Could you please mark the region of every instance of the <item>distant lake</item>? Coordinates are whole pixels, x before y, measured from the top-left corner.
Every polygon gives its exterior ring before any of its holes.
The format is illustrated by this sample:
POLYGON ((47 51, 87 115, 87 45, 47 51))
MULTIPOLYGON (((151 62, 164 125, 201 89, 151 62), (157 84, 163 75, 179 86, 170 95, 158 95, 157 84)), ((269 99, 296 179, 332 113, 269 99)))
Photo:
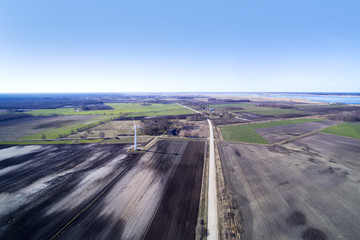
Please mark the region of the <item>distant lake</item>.
POLYGON ((271 94, 270 96, 286 98, 299 98, 307 100, 316 102, 335 103, 355 104, 360 104, 360 96, 338 95, 322 95, 304 94, 271 94))
POLYGON ((360 93, 233 93, 234 95, 251 96, 275 97, 282 98, 293 98, 302 99, 315 102, 334 103, 356 104, 360 104, 360 93))

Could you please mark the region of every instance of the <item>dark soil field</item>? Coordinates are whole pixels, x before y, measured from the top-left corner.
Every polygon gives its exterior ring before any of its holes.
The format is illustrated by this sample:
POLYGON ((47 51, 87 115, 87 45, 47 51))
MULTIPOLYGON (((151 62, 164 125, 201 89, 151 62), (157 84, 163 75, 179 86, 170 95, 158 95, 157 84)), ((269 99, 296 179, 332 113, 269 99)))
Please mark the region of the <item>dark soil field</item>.
POLYGON ((27 123, 38 120, 46 118, 47 117, 34 116, 31 116, 27 117, 13 119, 5 120, 0 121, 0 127, 12 125, 17 124, 23 123, 27 123))
POLYGON ((360 106, 349 106, 345 105, 333 106, 323 106, 319 105, 317 106, 315 105, 309 106, 305 104, 306 105, 298 105, 298 109, 304 111, 310 112, 318 114, 329 114, 341 112, 346 111, 353 111, 360 110, 360 106))
POLYGON ((252 122, 265 121, 278 119, 282 119, 282 117, 278 117, 261 115, 257 114, 249 113, 242 113, 237 116, 238 117, 228 118, 224 118, 212 119, 215 125, 219 126, 224 125, 234 124, 239 123, 247 123, 252 122))
POLYGON ((289 125, 273 127, 263 128, 256 129, 255 131, 267 140, 268 142, 273 143, 288 139, 294 137, 307 133, 320 130, 338 123, 339 122, 331 121, 317 121, 315 122, 311 122, 295 124, 289 124, 289 125))
POLYGON ((223 142, 219 142, 219 151, 224 172, 225 182, 231 193, 236 214, 240 219, 243 231, 241 239, 360 239, 359 221, 360 211, 360 165, 360 140, 318 133, 280 146, 267 146, 236 144, 223 142))
POLYGON ((83 122, 94 117, 90 115, 79 115, 75 116, 68 116, 46 117, 31 117, 16 119, 9 120, 0 122, 0 141, 16 140, 16 139, 30 135, 35 134, 55 128, 57 128, 72 124, 83 122))
POLYGON ((203 168, 204 158, 204 142, 190 142, 185 150, 181 161, 169 185, 156 214, 144 239, 165 240, 170 239, 174 240, 191 239, 195 239, 195 229, 197 221, 199 203, 203 168))
POLYGON ((287 114, 279 115, 263 115, 252 113, 245 113, 241 112, 240 114, 239 112, 237 117, 227 118, 223 118, 213 119, 214 124, 218 126, 234 124, 247 123, 252 123, 264 121, 273 121, 280 120, 297 117, 301 117, 311 115, 309 114, 304 114, 300 115, 300 114, 295 115, 291 114, 285 115, 287 114))
MULTIPOLYGON (((173 179, 173 175, 185 174, 196 183, 199 176, 197 171, 193 171, 191 166, 196 165, 189 156, 193 153, 197 156, 205 150, 197 142, 175 141, 160 141, 144 153, 125 153, 130 145, 111 144, 107 145, 69 145, 21 146, 2 148, 0 154, 0 239, 142 239, 151 223, 154 216, 158 216, 157 209, 163 209, 162 199, 171 199, 171 206, 184 212, 177 213, 172 220, 183 232, 184 237, 191 233, 191 225, 196 223, 198 200, 196 194, 197 188, 189 188, 190 192, 182 191, 188 187, 189 182, 185 181, 181 191, 174 187, 173 180, 177 185, 179 177, 173 179), (188 198, 192 200, 187 207, 182 205, 188 198), (191 171, 196 175, 191 178, 191 171), (186 174, 182 169, 186 167, 186 174)), ((173 228, 160 228, 165 232, 173 228)))

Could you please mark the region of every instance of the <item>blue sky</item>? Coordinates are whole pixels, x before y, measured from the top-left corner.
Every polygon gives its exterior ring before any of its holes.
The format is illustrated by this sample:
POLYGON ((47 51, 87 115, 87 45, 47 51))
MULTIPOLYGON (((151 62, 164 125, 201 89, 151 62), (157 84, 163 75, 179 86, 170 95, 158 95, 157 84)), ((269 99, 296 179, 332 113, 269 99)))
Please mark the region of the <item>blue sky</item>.
POLYGON ((66 1, 36 0, 28 1, 6 0, 0 2, 0 92, 145 92, 244 91, 295 91, 360 92, 360 86, 360 1, 322 1, 294 0, 272 1, 242 1, 105 1, 66 1))

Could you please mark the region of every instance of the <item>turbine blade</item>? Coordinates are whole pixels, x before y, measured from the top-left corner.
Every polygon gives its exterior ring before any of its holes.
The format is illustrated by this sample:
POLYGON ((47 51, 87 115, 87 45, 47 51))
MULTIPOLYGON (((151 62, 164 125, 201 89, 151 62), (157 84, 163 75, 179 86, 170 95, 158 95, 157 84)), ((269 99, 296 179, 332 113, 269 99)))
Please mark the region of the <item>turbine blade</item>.
POLYGON ((134 127, 136 127, 135 122, 133 117, 133 121, 134 127))

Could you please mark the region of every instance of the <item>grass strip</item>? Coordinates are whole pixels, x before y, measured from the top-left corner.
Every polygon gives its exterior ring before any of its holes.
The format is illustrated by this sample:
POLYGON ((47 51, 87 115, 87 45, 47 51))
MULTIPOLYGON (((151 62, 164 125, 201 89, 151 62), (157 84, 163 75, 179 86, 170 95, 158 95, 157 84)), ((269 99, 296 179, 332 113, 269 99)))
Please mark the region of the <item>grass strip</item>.
POLYGON ((354 123, 344 122, 321 130, 320 132, 332 134, 342 136, 358 139, 360 139, 360 124, 358 123, 354 123))

